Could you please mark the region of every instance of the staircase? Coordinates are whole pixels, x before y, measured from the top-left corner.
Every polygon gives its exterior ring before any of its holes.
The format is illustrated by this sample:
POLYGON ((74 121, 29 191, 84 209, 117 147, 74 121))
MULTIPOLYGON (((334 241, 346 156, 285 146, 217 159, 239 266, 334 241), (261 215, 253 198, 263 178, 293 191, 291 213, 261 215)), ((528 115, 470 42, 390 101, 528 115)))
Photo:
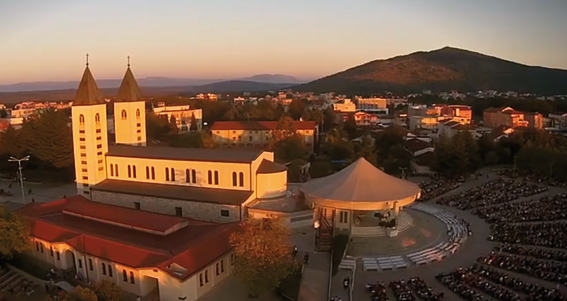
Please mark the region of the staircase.
POLYGON ((334 233, 333 224, 335 212, 334 210, 326 209, 321 209, 319 217, 320 226, 317 232, 316 245, 318 252, 331 252, 334 233))
POLYGON ((7 294, 14 297, 30 297, 33 293, 39 289, 39 285, 35 283, 28 280, 20 274, 10 270, 11 269, 0 267, 0 296, 3 294, 7 294))

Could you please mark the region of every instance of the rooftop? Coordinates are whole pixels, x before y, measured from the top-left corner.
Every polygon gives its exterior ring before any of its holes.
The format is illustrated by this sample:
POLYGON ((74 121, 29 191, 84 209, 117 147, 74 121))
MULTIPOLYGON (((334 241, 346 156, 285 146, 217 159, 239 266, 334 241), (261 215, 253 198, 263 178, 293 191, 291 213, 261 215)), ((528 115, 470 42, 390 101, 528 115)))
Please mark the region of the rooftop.
POLYGON ((75 98, 73 102, 73 106, 86 105, 91 105, 106 104, 102 96, 87 64, 82 78, 79 85, 75 98))
POLYGON ((157 146, 144 146, 116 145, 109 145, 107 156, 122 157, 136 158, 155 159, 174 160, 203 161, 214 162, 250 163, 256 159, 262 152, 262 150, 246 150, 224 149, 210 149, 188 148, 181 148, 157 146))
MULTIPOLYGON (((216 121, 211 128, 212 131, 219 130, 274 130, 279 122, 275 121, 251 121, 247 122, 239 121, 216 121)), ((315 121, 294 121, 293 124, 296 130, 313 130, 316 126, 315 121)))
POLYGON ((125 102, 142 101, 142 95, 140 89, 134 76, 129 66, 119 88, 118 93, 116 99, 117 102, 125 102))
POLYGON ((165 184, 147 183, 123 180, 117 180, 107 179, 91 187, 92 191, 101 191, 162 198, 180 200, 222 204, 231 205, 241 205, 252 195, 252 191, 232 190, 212 188, 207 188, 181 185, 165 184))
MULTIPOLYGON (((28 204, 18 211, 29 221, 31 236, 50 242, 64 242, 81 252, 134 268, 159 268, 179 279, 184 279, 191 275, 230 250, 229 237, 232 232, 238 229, 238 224, 220 224, 201 222, 185 218, 170 217, 174 219, 184 219, 187 226, 167 235, 158 235, 119 226, 108 223, 66 214, 65 210, 80 208, 89 202, 89 206, 78 210, 85 210, 89 209, 102 212, 117 210, 115 206, 99 203, 91 202, 80 196, 69 198, 49 203, 36 203, 28 204), (184 273, 177 273, 167 268, 171 263, 175 263, 184 269, 184 273)), ((164 219, 168 216, 131 209, 123 208, 122 214, 142 217, 138 214, 144 214, 146 218, 157 220, 164 219)))
POLYGON ((260 174, 276 173, 285 171, 288 170, 286 166, 264 159, 258 168, 257 173, 260 174))
POLYGON ((418 151, 422 150, 429 147, 432 147, 431 143, 429 143, 419 139, 409 139, 404 142, 404 144, 405 148, 414 153, 418 151))

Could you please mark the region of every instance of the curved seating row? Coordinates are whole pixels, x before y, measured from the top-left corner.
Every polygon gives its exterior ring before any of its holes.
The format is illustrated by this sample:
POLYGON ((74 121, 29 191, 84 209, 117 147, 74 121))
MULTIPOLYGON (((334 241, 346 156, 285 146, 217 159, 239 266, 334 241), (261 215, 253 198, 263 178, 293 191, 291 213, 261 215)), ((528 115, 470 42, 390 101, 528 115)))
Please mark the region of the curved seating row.
POLYGON ((408 268, 410 264, 403 256, 386 256, 388 257, 368 258, 364 258, 362 259, 364 271, 376 271, 380 270, 385 271, 389 270, 402 269, 408 268))
POLYGON ((433 215, 445 224, 447 228, 447 232, 449 237, 448 241, 440 243, 433 247, 406 255, 415 265, 423 265, 432 262, 438 261, 456 252, 462 243, 464 243, 468 235, 468 230, 466 225, 459 219, 455 216, 441 209, 418 203, 411 206, 412 209, 433 215))

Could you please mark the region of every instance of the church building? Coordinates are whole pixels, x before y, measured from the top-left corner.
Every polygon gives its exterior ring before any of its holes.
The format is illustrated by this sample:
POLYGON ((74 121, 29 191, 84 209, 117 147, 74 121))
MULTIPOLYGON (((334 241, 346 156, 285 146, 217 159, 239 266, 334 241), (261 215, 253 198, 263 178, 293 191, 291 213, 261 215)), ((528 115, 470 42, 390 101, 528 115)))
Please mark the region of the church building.
MULTIPOLYGON (((199 149, 147 146, 145 104, 129 64, 114 103, 114 122, 116 143, 109 143, 107 124, 107 105, 100 92, 87 64, 71 109, 77 196, 43 204, 34 203, 24 206, 19 212, 29 220, 33 245, 32 255, 61 269, 70 271, 86 282, 95 283, 104 279, 111 280, 127 291, 150 300, 197 300, 232 272, 233 255, 229 241, 230 234, 237 230, 240 222, 248 216, 253 216, 252 207, 260 205, 262 214, 270 214, 271 207, 263 206, 266 200, 284 202, 290 197, 287 186, 287 168, 274 162, 274 153, 260 150, 199 149)), ((312 210, 303 211, 299 216, 293 212, 278 212, 277 207, 273 213, 280 213, 290 221, 298 221, 307 225, 311 224, 312 210)))

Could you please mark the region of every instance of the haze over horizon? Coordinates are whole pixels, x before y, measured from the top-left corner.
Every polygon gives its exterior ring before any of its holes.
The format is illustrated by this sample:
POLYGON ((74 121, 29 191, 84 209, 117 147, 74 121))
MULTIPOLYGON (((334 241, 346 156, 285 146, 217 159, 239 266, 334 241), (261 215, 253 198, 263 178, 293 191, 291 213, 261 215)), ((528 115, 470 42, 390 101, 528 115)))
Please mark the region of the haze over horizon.
POLYGON ((420 0, 390 1, 353 0, 348 3, 336 0, 287 1, 276 4, 258 0, 229 1, 219 0, 181 2, 171 0, 157 1, 143 0, 80 2, 68 0, 36 1, 21 0, 17 1, 0 1, 0 10, 3 16, 0 20, 0 84, 36 81, 79 81, 87 52, 94 75, 97 79, 114 79, 123 76, 127 55, 132 56, 132 67, 137 77, 238 78, 261 74, 285 74, 301 79, 310 79, 328 75, 369 61, 450 46, 478 52, 529 65, 567 69, 567 39, 563 38, 567 25, 567 0, 553 0, 541 2, 527 0, 469 1, 432 0, 426 3, 420 0))

